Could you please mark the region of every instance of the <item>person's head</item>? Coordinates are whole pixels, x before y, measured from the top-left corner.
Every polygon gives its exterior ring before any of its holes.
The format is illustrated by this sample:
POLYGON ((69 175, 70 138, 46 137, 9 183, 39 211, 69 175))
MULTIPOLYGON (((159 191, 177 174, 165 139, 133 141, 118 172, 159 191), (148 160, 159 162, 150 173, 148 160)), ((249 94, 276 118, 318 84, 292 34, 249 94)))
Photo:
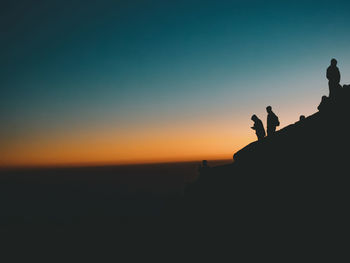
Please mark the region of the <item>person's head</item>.
POLYGON ((300 120, 301 121, 305 119, 305 116, 304 115, 300 115, 299 121, 300 120))
POLYGON ((269 114, 272 110, 272 107, 271 106, 267 106, 266 109, 269 114))
POLYGON ((336 66, 337 64, 337 60, 333 58, 332 60, 331 58, 331 66, 336 66))
POLYGON ((256 115, 254 115, 256 114, 252 115, 251 119, 252 121, 256 121, 258 119, 256 115))

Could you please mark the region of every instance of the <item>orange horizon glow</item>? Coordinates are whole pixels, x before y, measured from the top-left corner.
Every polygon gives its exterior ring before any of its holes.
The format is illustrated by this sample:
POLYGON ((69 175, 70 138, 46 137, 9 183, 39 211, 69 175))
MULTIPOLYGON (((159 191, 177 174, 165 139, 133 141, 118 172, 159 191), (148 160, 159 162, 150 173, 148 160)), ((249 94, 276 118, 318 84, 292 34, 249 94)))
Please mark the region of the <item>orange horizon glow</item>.
POLYGON ((1 168, 12 167, 36 167, 59 166, 80 166, 103 165, 117 165, 140 164, 178 162, 185 162, 205 160, 217 160, 232 159, 232 155, 235 150, 229 150, 227 154, 208 150, 205 149, 207 144, 202 147, 197 147, 200 141, 192 139, 192 143, 178 145, 178 142, 168 143, 163 142, 163 146, 166 143, 166 147, 162 147, 162 142, 157 142, 157 146, 150 146, 149 143, 143 144, 137 153, 131 150, 138 147, 135 144, 124 147, 123 153, 119 152, 117 147, 107 143, 98 145, 94 145, 86 143, 82 147, 77 143, 70 149, 59 143, 51 144, 48 149, 37 147, 34 154, 31 153, 31 148, 13 150, 7 157, 2 159, 0 165, 1 168), (195 149, 186 153, 186 146, 195 149), (95 151, 90 151, 86 148, 95 149, 95 151), (170 148, 168 154, 165 148, 170 148), (184 153, 181 152, 181 146, 184 151, 184 153))
POLYGON ((115 166, 119 166, 140 165, 165 164, 180 163, 187 163, 196 162, 200 163, 204 160, 211 162, 216 162, 220 161, 225 162, 230 162, 233 158, 225 158, 226 156, 221 157, 219 156, 214 156, 211 158, 199 158, 201 157, 190 159, 166 159, 137 161, 131 160, 128 162, 91 162, 69 163, 58 163, 36 164, 28 164, 10 165, 0 166, 0 170, 15 169, 22 169, 57 168, 90 167, 115 166))
MULTIPOLYGON (((233 154, 248 144, 256 140, 254 132, 251 128, 250 113, 243 116, 237 116, 231 121, 225 116, 214 116, 194 121, 181 122, 163 123, 154 123, 150 125, 140 124, 134 127, 118 125, 98 126, 86 128, 81 127, 69 130, 49 131, 43 128, 41 132, 29 133, 19 136, 14 136, 7 140, 0 143, 5 146, 0 149, 0 167, 31 167, 115 165, 180 162, 207 160, 225 160, 232 159, 233 154)), ((280 118, 281 124, 280 129, 298 120, 298 112, 291 113, 289 106, 285 109, 277 109, 276 112, 280 118)), ((312 108, 300 107, 303 113, 313 112, 312 108)), ((258 114, 265 124, 266 115, 263 110, 258 114)))
POLYGON ((210 160, 227 159, 232 159, 233 153, 248 142, 251 138, 231 133, 232 129, 223 128, 226 132, 219 131, 221 127, 210 127, 202 125, 206 127, 202 133, 201 125, 193 125, 180 128, 170 126, 163 128, 158 127, 150 128, 144 128, 140 133, 137 129, 133 131, 117 131, 112 129, 111 131, 102 130, 85 132, 78 131, 67 133, 46 135, 42 134, 37 134, 23 138, 13 138, 13 142, 8 142, 1 151, 0 167, 33 166, 65 166, 76 165, 133 164, 190 161, 194 161, 206 159, 210 160))

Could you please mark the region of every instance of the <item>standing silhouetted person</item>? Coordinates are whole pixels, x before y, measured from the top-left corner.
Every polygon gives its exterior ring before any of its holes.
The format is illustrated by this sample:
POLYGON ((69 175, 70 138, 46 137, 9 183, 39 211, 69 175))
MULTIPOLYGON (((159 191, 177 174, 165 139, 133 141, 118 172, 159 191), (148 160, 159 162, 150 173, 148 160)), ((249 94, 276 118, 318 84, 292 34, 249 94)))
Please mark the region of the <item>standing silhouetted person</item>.
POLYGON ((265 131, 262 121, 254 114, 251 118, 252 121, 254 121, 254 126, 250 128, 254 129, 258 138, 258 140, 260 140, 264 138, 265 136, 265 131))
POLYGON ((327 73, 326 76, 329 81, 329 96, 330 98, 334 97, 335 94, 339 87, 340 78, 340 74, 339 70, 337 66, 337 60, 333 58, 330 65, 327 69, 327 73))
POLYGON ((269 105, 266 109, 268 114, 267 119, 267 134, 268 136, 274 134, 276 130, 276 127, 280 125, 279 120, 275 113, 272 111, 272 107, 270 106, 269 105))

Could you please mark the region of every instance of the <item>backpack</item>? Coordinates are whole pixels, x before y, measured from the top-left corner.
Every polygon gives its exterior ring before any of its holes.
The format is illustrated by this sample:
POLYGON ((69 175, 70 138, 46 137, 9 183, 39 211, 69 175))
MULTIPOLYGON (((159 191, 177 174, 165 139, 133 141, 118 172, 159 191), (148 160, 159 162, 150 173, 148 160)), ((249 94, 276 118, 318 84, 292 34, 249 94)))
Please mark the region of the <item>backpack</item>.
POLYGON ((274 114, 275 118, 275 125, 277 126, 281 125, 280 124, 278 117, 275 115, 274 114))

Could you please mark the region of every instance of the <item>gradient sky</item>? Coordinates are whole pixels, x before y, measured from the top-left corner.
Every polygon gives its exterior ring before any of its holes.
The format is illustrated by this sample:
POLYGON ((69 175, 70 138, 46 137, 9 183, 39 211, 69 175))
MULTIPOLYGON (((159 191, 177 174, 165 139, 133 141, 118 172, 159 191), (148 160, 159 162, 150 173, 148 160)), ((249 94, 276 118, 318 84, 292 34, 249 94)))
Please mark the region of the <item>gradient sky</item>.
POLYGON ((1 38, 0 45, 0 166, 17 165, 40 165, 86 163, 129 163, 230 158, 233 153, 256 139, 250 118, 255 113, 266 123, 265 107, 270 104, 280 119, 281 128, 298 120, 300 114, 309 115, 316 111, 322 95, 329 95, 325 72, 331 58, 337 58, 342 77, 341 84, 350 83, 350 30, 350 1, 252 1, 248 0, 234 1, 133 1, 82 1, 13 1, 2 1, 0 11, 1 38))

